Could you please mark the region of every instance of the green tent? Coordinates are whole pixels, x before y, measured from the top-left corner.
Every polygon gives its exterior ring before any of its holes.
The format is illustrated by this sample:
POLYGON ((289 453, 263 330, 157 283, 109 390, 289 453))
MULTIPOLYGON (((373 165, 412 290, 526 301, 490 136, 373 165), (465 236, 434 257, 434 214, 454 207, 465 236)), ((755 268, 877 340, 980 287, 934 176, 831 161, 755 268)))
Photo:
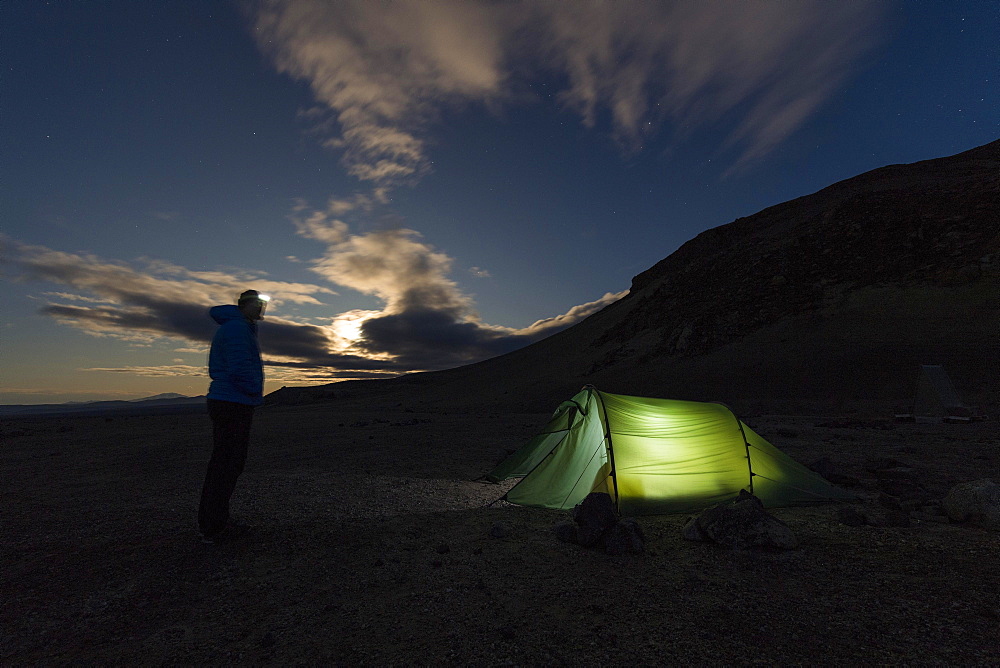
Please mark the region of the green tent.
POLYGON ((740 421, 729 408, 721 404, 625 396, 601 392, 589 385, 560 406, 542 432, 485 476, 495 482, 519 477, 523 478, 503 497, 511 503, 557 509, 571 509, 592 492, 607 492, 615 501, 619 512, 630 515, 675 513, 701 509, 737 496, 741 488, 752 492, 769 508, 855 498, 788 457, 740 421))

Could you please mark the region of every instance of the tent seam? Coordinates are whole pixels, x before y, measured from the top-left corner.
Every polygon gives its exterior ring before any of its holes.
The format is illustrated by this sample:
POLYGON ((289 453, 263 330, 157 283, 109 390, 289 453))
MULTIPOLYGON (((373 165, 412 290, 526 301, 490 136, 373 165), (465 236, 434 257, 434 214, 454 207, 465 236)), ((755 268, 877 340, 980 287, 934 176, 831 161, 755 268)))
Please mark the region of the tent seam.
MULTIPOLYGON (((600 450, 600 448, 596 448, 593 453, 591 457, 588 461, 587 466, 583 468, 580 475, 565 497, 561 505, 565 506, 566 501, 570 496, 576 488, 583 476, 586 472, 593 460, 600 450)), ((593 488, 589 491, 593 492, 593 488)))

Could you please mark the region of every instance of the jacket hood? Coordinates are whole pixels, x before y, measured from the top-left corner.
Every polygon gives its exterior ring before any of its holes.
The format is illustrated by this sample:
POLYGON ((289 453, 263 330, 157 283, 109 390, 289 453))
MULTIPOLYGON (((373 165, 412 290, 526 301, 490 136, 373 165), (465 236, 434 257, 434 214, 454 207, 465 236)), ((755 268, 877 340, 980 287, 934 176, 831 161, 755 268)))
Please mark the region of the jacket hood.
POLYGON ((214 306, 210 309, 209 314, 219 325, 221 325, 232 320, 240 320, 244 319, 244 315, 235 304, 214 306))

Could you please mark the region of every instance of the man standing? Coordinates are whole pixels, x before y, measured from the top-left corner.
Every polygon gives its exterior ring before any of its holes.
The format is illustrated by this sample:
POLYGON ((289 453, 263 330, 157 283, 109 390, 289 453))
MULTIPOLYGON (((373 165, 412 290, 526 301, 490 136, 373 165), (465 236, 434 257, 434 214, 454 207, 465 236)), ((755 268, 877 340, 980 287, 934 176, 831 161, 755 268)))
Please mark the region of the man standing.
POLYGON ((220 325, 212 341, 209 359, 209 372, 212 379, 207 396, 208 413, 213 423, 214 446, 203 486, 198 516, 199 527, 205 542, 213 542, 229 524, 229 502, 245 463, 251 424, 255 407, 263 403, 263 367, 257 337, 257 321, 262 320, 269 297, 248 289, 240 295, 238 305, 222 305, 211 308, 209 314, 220 325))

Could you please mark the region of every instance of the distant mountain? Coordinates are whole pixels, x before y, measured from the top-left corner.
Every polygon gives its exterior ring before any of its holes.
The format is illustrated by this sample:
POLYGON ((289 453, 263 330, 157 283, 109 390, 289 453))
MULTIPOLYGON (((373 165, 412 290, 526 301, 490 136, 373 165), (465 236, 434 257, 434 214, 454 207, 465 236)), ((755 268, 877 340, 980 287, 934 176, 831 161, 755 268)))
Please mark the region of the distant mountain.
POLYGON ((155 395, 139 399, 129 400, 131 403, 146 402, 179 399, 190 399, 190 397, 176 393, 162 393, 155 395))
POLYGON ((161 413, 166 412, 182 412, 204 405, 205 400, 204 396, 190 397, 174 393, 165 393, 141 399, 131 400, 72 402, 57 404, 15 405, 0 405, 0 417, 37 415, 41 416, 74 415, 96 415, 108 413, 125 414, 161 413))
POLYGON ((549 410, 587 383, 618 393, 726 402, 742 409, 835 409, 849 403, 899 407, 911 399, 919 363, 944 364, 966 402, 997 402, 1000 381, 1000 145, 999 141, 954 156, 881 168, 702 233, 633 280, 629 295, 567 330, 509 354, 460 368, 378 381, 355 381, 313 388, 286 388, 269 396, 270 403, 300 403, 331 398, 369 397, 423 404, 549 410))

